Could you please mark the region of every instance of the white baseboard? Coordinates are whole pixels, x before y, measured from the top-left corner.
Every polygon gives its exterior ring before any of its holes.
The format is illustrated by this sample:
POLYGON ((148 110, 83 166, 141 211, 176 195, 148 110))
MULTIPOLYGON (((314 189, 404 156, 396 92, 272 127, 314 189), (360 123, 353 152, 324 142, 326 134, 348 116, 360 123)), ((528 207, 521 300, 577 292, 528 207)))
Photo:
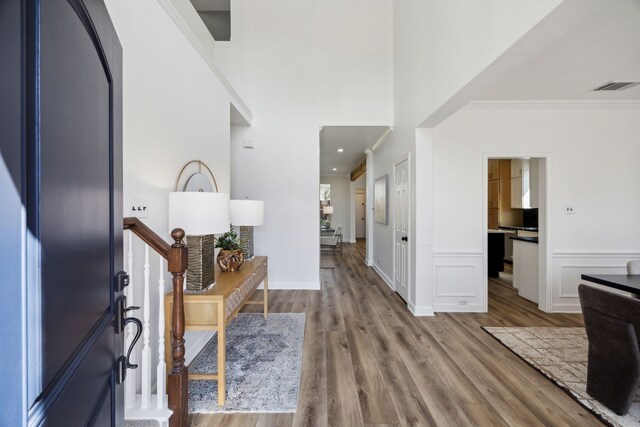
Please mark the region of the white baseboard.
POLYGON ((439 312, 473 312, 475 313, 480 312, 484 312, 482 304, 470 304, 465 306, 461 306, 452 304, 436 304, 433 308, 436 313, 439 312))
POLYGON ((373 262, 371 260, 367 259, 365 259, 365 265, 370 266, 368 267, 372 267, 373 266, 373 262))
POLYGON ((215 334, 215 331, 185 331, 185 365, 189 365, 195 358, 199 353, 215 334))
POLYGON ((433 316, 435 315, 433 307, 429 306, 417 306, 417 307, 412 303, 410 302, 407 304, 409 309, 414 316, 433 316))
POLYGON ((269 289, 272 290, 320 290, 321 288, 320 282, 273 282, 269 281, 269 289))
POLYGON ((580 313, 582 312, 580 304, 552 304, 551 312, 554 313, 580 313))
POLYGON ((353 244, 357 243, 356 242, 356 240, 354 239, 351 240, 350 239, 348 243, 353 244))
POLYGON ((391 289, 395 291, 393 282, 391 280, 382 270, 378 265, 374 263, 371 266, 376 272, 391 289))

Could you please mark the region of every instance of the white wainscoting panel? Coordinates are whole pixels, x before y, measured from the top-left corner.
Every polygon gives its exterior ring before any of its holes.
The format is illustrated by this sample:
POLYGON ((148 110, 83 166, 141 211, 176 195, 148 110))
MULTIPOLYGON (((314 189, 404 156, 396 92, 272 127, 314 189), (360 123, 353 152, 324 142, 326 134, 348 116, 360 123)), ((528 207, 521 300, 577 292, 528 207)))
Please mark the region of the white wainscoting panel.
POLYGON ((577 288, 579 284, 584 283, 593 284, 581 279, 581 274, 626 274, 626 265, 627 261, 640 258, 640 251, 621 251, 617 252, 611 251, 557 251, 552 254, 552 279, 553 283, 552 304, 552 312, 581 312, 577 288))
POLYGON ((433 257, 434 273, 434 312, 482 312, 484 296, 481 291, 482 283, 482 260, 483 254, 479 252, 436 252, 433 257))

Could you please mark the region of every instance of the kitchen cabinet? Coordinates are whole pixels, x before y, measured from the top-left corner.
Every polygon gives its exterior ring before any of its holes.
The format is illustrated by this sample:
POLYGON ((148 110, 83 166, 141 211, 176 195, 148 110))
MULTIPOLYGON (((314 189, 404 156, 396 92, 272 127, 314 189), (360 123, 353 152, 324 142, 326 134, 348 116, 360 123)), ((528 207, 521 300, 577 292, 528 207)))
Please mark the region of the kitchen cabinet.
POLYGON ((500 208, 500 182, 497 178, 496 180, 490 180, 488 183, 488 208, 500 208))
POLYGON ((499 221, 500 209, 494 208, 489 208, 488 211, 488 229, 493 230, 498 229, 499 225, 499 221))
POLYGON ((497 159, 489 159, 488 162, 488 179, 491 180, 495 180, 499 179, 499 162, 501 162, 497 159))
POLYGON ((513 239, 513 284, 518 290, 518 294, 524 298, 536 303, 538 302, 538 243, 513 239))
POLYGON ((511 161, 511 208, 516 209, 529 209, 538 207, 538 193, 537 183, 538 177, 537 168, 538 166, 537 159, 519 159, 511 161), (533 174, 531 169, 532 162, 535 169, 533 174))

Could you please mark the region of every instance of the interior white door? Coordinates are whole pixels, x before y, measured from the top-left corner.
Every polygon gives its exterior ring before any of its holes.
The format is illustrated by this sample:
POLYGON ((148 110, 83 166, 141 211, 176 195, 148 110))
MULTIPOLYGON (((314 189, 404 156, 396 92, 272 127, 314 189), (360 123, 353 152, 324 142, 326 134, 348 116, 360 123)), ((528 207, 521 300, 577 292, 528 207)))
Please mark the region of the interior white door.
POLYGON ((356 193, 355 203, 356 221, 356 238, 365 238, 366 234, 366 197, 365 193, 356 193))
POLYGON ((408 172, 408 161, 405 160, 394 166, 394 234, 395 254, 394 267, 395 275, 394 282, 396 291, 406 302, 408 299, 409 271, 409 251, 408 236, 409 214, 409 195, 408 172))

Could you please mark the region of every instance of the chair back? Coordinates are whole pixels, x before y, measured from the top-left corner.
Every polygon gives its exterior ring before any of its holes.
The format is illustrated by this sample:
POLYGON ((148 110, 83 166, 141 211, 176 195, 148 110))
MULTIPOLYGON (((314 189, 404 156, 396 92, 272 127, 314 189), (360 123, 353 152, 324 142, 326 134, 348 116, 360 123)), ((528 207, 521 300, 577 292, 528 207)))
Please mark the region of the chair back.
POLYGON ((342 233, 342 226, 337 226, 334 232, 333 237, 335 238, 342 233))
POLYGON ((580 302, 585 319, 585 323, 589 323, 586 318, 591 310, 595 311, 605 317, 625 322, 631 324, 634 328, 637 341, 640 343, 640 300, 626 296, 610 292, 591 286, 581 284, 578 288, 580 302))

